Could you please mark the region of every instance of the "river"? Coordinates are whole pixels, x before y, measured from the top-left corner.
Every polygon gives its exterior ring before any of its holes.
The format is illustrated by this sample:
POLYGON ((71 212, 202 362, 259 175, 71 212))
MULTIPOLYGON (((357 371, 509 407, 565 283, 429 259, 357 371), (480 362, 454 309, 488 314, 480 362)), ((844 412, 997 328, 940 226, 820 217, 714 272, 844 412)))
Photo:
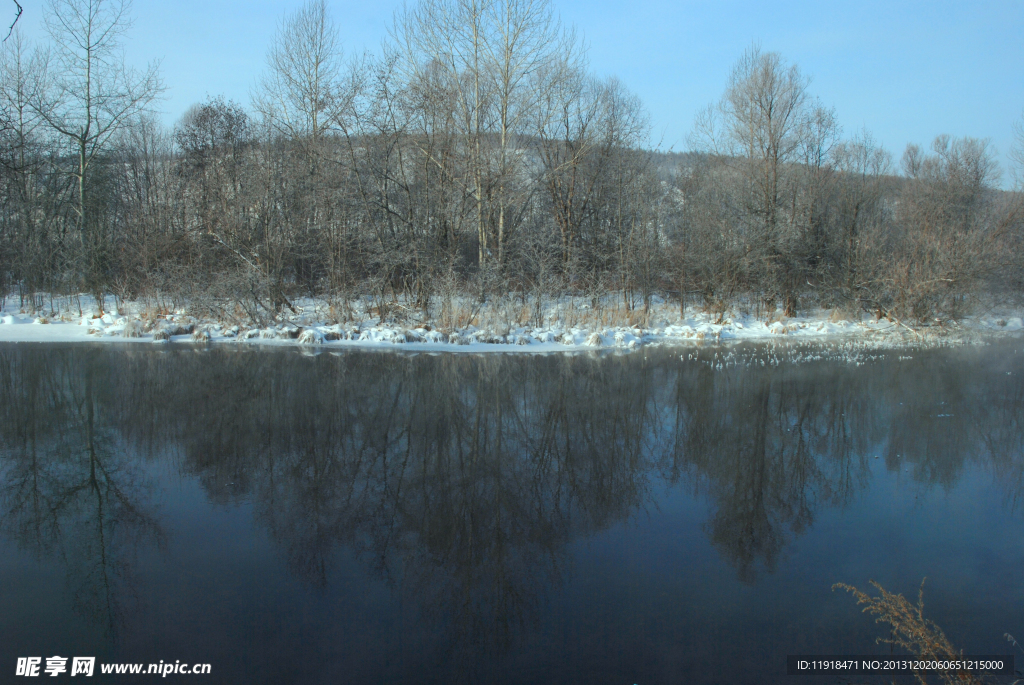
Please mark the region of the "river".
MULTIPOLYGON (((376 352, 311 353, 281 348, 27 344, 0 344, 0 672, 13 673, 18 657, 94 656, 98 662, 210 663, 210 675, 169 676, 168 683, 804 683, 837 681, 785 675, 787 654, 887 654, 874 638, 886 635, 834 582, 870 589, 870 579, 915 600, 923 577, 925 612, 967 654, 1010 654, 1004 633, 1024 636, 1024 346, 1016 338, 968 347, 850 352, 841 346, 752 345, 681 350, 646 348, 632 354, 483 355, 376 352)), ((109 682, 155 682, 153 675, 111 677, 109 682)))

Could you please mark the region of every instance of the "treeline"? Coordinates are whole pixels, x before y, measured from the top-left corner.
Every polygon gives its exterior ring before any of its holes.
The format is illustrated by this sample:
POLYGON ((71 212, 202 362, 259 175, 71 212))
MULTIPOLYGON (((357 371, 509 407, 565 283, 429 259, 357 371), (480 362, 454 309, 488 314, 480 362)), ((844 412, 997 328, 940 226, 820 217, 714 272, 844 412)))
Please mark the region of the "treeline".
POLYGON ((381 55, 346 58, 324 0, 311 0, 281 25, 249 108, 216 96, 194 106, 168 131, 150 114, 163 89, 156 67, 133 71, 120 60, 121 40, 129 24, 127 0, 51 0, 47 7, 48 45, 31 47, 16 33, 4 43, 0 76, 0 294, 18 293, 28 307, 42 306, 42 293, 163 299, 205 315, 270 319, 299 296, 324 297, 344 319, 357 299, 370 297, 382 319, 397 306, 425 310, 458 296, 535 298, 568 294, 618 300, 626 309, 648 308, 656 293, 721 312, 738 303, 762 313, 818 306, 864 309, 895 318, 959 318, 981 295, 1018 295, 1022 290, 1022 193, 1002 190, 994 152, 985 140, 938 138, 929 153, 910 145, 898 166, 865 132, 844 140, 835 113, 810 98, 807 79, 778 55, 752 48, 738 61, 721 102, 702 113, 694 126, 693 150, 679 158, 650 151, 648 119, 640 102, 619 81, 591 76, 580 38, 560 23, 547 0, 424 0, 397 13, 381 55))

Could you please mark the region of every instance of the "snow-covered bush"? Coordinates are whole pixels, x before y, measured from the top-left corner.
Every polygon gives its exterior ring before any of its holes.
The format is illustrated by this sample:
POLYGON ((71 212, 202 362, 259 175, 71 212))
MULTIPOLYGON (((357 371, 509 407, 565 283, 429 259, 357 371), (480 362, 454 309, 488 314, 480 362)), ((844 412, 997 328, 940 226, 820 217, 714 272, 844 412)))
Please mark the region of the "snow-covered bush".
POLYGON ((143 322, 136 320, 130 320, 124 327, 121 332, 121 335, 126 338, 139 338, 144 334, 145 328, 143 322))
POLYGON ((307 328, 302 331, 298 337, 298 343, 304 345, 319 345, 324 344, 325 340, 324 335, 314 328, 307 328))

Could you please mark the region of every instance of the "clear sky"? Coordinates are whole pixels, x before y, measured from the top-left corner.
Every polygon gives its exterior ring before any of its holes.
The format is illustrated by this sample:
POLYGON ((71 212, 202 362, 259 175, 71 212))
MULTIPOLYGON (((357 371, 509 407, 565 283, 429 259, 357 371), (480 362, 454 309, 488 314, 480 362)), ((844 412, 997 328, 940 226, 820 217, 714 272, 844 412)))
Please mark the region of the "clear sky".
MULTIPOLYGON (((980 2, 916 2, 864 0, 838 3, 801 1, 611 2, 604 0, 553 0, 564 23, 574 24, 586 38, 593 70, 601 76, 615 75, 641 97, 651 115, 654 143, 665 149, 683 150, 697 110, 720 97, 731 67, 752 41, 781 54, 812 78, 811 90, 824 104, 834 106, 847 136, 865 127, 898 158, 908 141, 926 145, 938 134, 990 138, 1004 163, 1012 141, 1012 125, 1024 112, 1024 1, 980 2)), ((282 17, 302 4, 296 0, 134 0, 135 25, 126 44, 128 61, 141 65, 160 58, 167 94, 161 105, 166 123, 172 124, 190 104, 219 93, 247 106, 251 87, 263 68, 266 51, 282 17)), ((378 51, 393 13, 402 0, 328 0, 347 52, 378 51)), ((21 24, 28 38, 40 37, 42 0, 20 0, 25 9, 21 24)))

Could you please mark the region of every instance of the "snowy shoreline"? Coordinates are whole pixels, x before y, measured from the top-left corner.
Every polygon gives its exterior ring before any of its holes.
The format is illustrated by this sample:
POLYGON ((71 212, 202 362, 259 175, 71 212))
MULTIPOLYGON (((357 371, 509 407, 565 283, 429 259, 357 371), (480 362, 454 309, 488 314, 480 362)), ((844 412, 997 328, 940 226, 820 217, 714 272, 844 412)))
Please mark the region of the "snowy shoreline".
POLYGON ((314 300, 300 305, 300 314, 261 328, 197 319, 181 312, 156 315, 138 305, 123 306, 123 313, 110 306, 101 317, 95 307, 84 307, 82 316, 65 308, 52 317, 29 314, 17 307, 17 300, 10 298, 0 310, 0 342, 110 342, 320 346, 338 349, 403 349, 411 351, 487 352, 565 352, 600 349, 631 351, 649 345, 687 347, 712 343, 755 342, 860 340, 881 345, 938 342, 967 342, 980 336, 1024 331, 1021 312, 1003 311, 972 317, 952 328, 932 327, 914 330, 887 320, 875 320, 865 315, 858 322, 840 318, 833 311, 823 310, 792 318, 781 317, 771 322, 738 313, 717 320, 697 310, 684 318, 666 308, 654 311, 649 326, 566 324, 550 315, 547 326, 471 325, 445 330, 429 324, 407 325, 371 321, 328 323, 315 316, 323 308, 314 300))

